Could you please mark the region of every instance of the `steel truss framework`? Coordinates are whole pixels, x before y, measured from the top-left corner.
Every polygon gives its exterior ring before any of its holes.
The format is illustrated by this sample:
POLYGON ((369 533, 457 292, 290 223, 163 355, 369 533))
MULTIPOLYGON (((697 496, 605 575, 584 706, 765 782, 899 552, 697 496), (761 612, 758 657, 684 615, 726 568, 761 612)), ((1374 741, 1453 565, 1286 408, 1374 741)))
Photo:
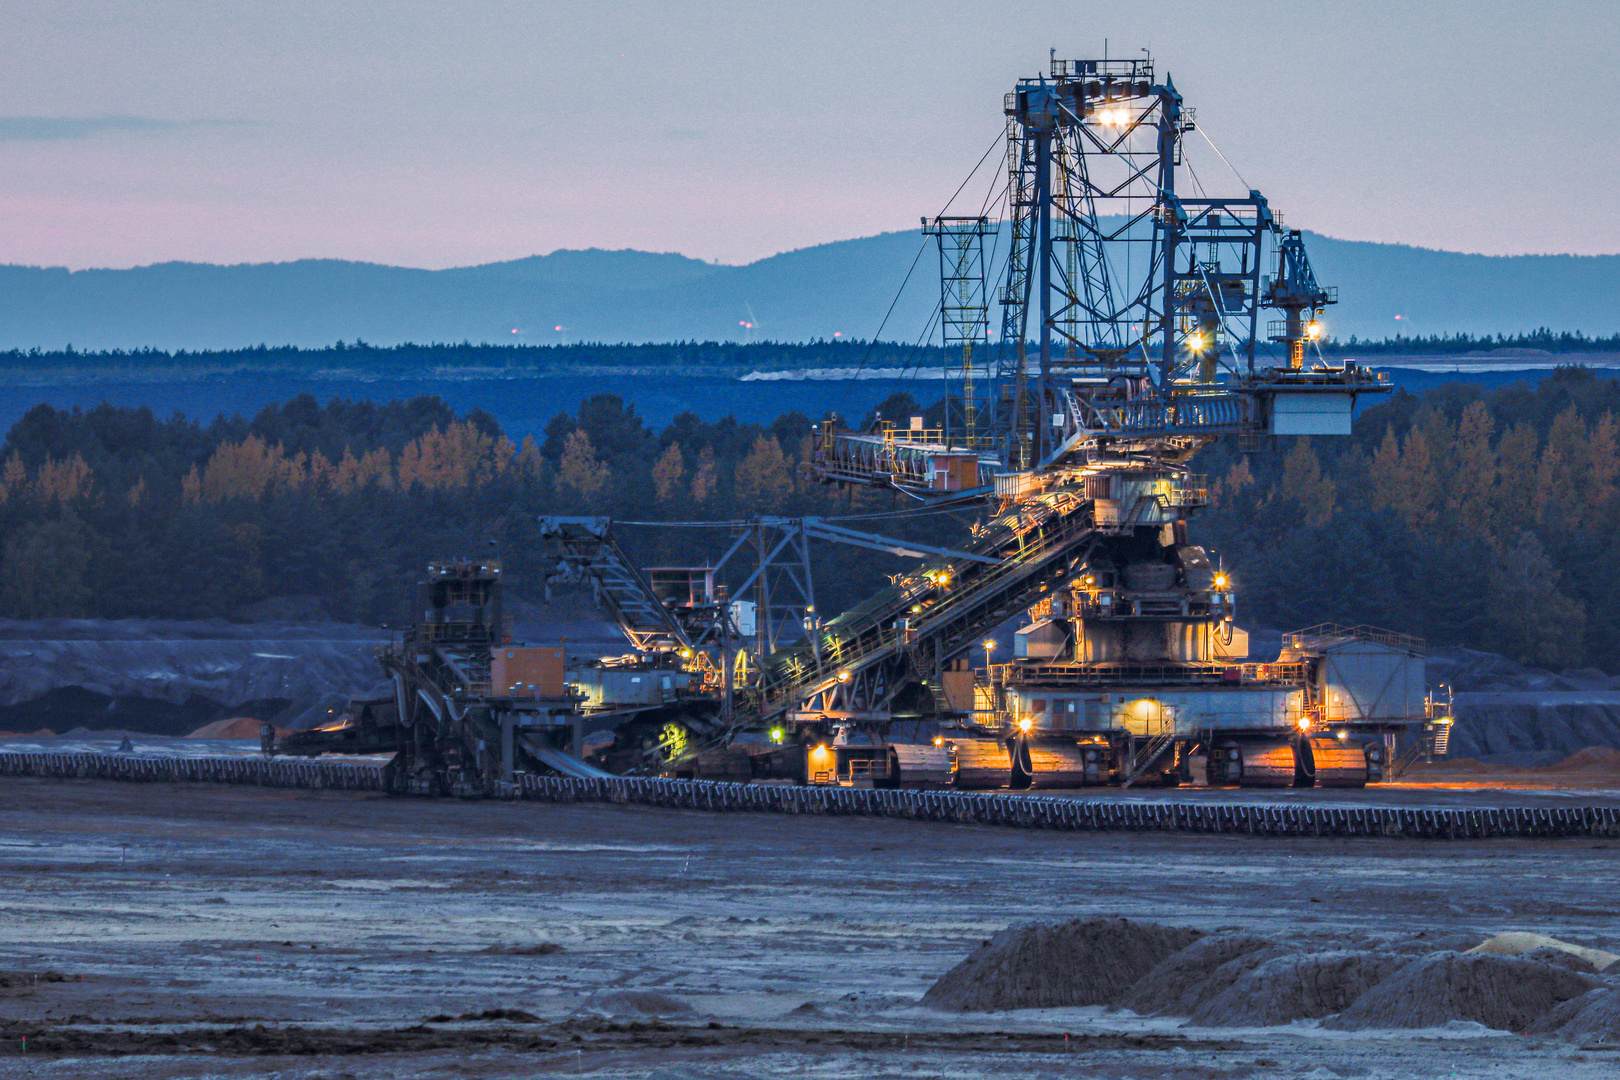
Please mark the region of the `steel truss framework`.
POLYGON ((995 427, 1009 458, 1023 465, 1049 462, 1067 434, 1062 390, 1076 382, 1129 378, 1165 402, 1191 382, 1204 392, 1255 374, 1260 308, 1295 301, 1304 310, 1332 301, 1320 290, 1302 299, 1267 291, 1261 273, 1268 246, 1280 223, 1258 190, 1234 198, 1187 194, 1183 142, 1196 120, 1170 78, 1157 82, 1151 60, 1053 60, 1049 76, 1023 79, 1006 98, 1011 246, 1001 290, 1002 324, 994 387, 995 427), (1032 339, 1038 350, 1033 366, 1026 351, 1032 339))
POLYGON ((955 346, 961 353, 962 429, 953 440, 949 408, 945 413, 945 436, 947 441, 970 448, 976 446, 978 434, 978 407, 975 395, 975 353, 988 354, 988 320, 983 239, 995 229, 988 217, 940 217, 930 220, 923 217, 923 233, 937 237, 942 291, 940 314, 943 342, 948 353, 955 346))

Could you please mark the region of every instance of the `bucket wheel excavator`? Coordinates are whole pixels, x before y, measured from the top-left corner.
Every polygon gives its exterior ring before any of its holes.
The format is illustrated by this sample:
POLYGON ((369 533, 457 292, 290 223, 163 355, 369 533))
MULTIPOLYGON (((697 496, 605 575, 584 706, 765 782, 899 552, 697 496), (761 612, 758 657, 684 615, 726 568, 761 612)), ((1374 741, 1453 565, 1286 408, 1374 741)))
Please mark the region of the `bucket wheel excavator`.
POLYGON ((552 581, 587 585, 631 647, 623 657, 574 658, 553 647, 512 645, 500 630, 498 566, 435 563, 419 597, 424 619, 381 658, 397 690, 390 700, 357 704, 341 722, 276 743, 276 751, 393 750, 397 789, 491 790, 524 769, 592 775, 602 770, 821 784, 1037 787, 1156 783, 1360 785, 1379 778, 1399 735, 1427 724, 1421 642, 1373 628, 1324 626, 1287 637, 1276 661, 1253 663, 1236 619, 1236 576, 1191 539, 1189 522, 1210 498, 1194 458, 1217 438, 1258 450, 1276 436, 1348 436, 1357 401, 1392 389, 1381 375, 1349 361, 1333 366, 1314 347, 1336 291, 1319 284, 1302 242, 1257 190, 1212 196, 1191 170, 1195 113, 1150 60, 1056 60, 1046 73, 1020 80, 1006 98, 1006 218, 938 216, 923 223, 939 245, 945 345, 961 351, 942 429, 884 421, 862 432, 829 420, 813 429, 808 474, 823 483, 894 490, 918 506, 977 505, 987 514, 958 545, 936 548, 861 532, 827 519, 752 518, 719 559, 704 567, 637 569, 603 518, 542 518, 552 581), (815 613, 810 541, 858 544, 915 558, 912 568, 834 619, 815 613), (1005 243, 1006 261, 987 278, 986 236, 1005 243), (996 662, 992 652, 1012 625, 1010 656, 996 662))

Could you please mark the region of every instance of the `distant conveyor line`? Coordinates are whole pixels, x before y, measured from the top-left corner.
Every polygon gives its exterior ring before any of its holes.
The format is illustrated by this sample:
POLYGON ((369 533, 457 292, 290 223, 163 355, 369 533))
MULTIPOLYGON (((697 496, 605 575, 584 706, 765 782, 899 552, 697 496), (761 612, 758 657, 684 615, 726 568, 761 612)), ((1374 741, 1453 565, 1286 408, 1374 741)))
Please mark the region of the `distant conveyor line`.
MULTIPOLYGON (((583 779, 525 775, 499 792, 500 797, 552 803, 619 803, 685 810, 906 818, 918 821, 1090 832, 1109 831, 1303 837, 1363 837, 1450 840, 1516 838, 1620 837, 1620 807, 1592 805, 1492 808, 1424 808, 1091 800, 1008 793, 857 789, 625 777, 583 779)), ((310 789, 383 791, 385 765, 255 758, 180 758, 82 753, 24 752, 0 754, 0 777, 75 778, 158 783, 193 782, 310 789)))

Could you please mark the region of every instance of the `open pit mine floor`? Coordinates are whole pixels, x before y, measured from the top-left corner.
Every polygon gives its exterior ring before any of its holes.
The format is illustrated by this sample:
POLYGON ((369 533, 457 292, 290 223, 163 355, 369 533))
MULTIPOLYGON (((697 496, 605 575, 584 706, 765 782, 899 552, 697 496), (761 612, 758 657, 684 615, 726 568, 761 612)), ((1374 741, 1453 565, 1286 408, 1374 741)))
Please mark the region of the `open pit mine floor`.
POLYGON ((1620 1045, 1503 1032, 1464 1022, 1430 1029, 1335 1031, 1309 1020, 1275 1028, 1198 1028, 1103 1006, 954 1014, 921 1006, 923 992, 992 934, 1013 923, 1117 915, 1209 931, 1238 929, 1357 949, 1426 934, 1441 943, 1523 929, 1613 951, 1620 938, 1620 840, 1485 840, 1461 844, 1399 839, 1059 832, 860 818, 706 813, 635 806, 396 798, 367 792, 11 778, 0 789, 0 1076, 35 1077, 741 1077, 1546 1077, 1580 1080, 1620 1074, 1620 1045))

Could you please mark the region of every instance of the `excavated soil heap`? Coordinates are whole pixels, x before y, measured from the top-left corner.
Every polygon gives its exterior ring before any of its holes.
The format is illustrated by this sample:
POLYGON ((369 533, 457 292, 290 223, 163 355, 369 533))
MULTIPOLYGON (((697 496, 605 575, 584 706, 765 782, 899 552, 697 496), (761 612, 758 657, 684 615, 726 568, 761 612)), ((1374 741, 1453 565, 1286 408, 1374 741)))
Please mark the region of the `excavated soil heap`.
POLYGON ((1583 956, 1553 947, 1543 947, 1518 954, 1521 958, 1563 968, 1583 974, 1596 974, 1599 970, 1590 961, 1583 956))
POLYGON ((935 1008, 956 1011, 981 1011, 1116 1003, 1132 985, 1171 955, 1187 947, 1201 936, 1199 931, 1120 919, 1096 918, 1059 924, 1036 924, 1013 927, 999 933, 939 979, 924 996, 921 1003, 935 1008))
POLYGON ((1193 1011, 1188 1022, 1192 1026, 1221 1027, 1253 1027, 1279 1025, 1302 1019, 1320 1018, 1341 1012, 1379 982, 1411 962, 1408 958, 1383 952, 1337 950, 1325 952, 1277 956, 1249 970, 1193 1011))
POLYGON ((1530 1029, 1531 1033, 1555 1034, 1565 1038, 1604 1043, 1620 1043, 1620 988, 1603 988, 1565 1002, 1535 1023, 1530 1029))
POLYGON ((1456 932, 1431 933, 1426 931, 1420 931, 1415 934, 1390 940, 1376 947, 1381 951, 1397 953, 1412 959, 1443 951, 1470 952, 1480 943, 1479 935, 1474 933, 1456 932))
POLYGON ((1204 1002, 1219 993, 1247 971, 1271 958, 1286 953, 1270 939, 1244 933, 1224 933, 1203 938, 1163 960, 1134 985, 1119 1003, 1141 1015, 1188 1016, 1204 1002))
POLYGON ((1437 1027, 1455 1021, 1474 1021, 1492 1029, 1521 1032, 1558 1006, 1600 985, 1589 977, 1568 970, 1517 957, 1441 952, 1411 962, 1365 993, 1339 1015, 1324 1021, 1324 1027, 1346 1030, 1437 1027))
MULTIPOLYGON (((234 717, 214 721, 189 733, 185 738, 200 739, 259 739, 261 734, 261 721, 250 717, 234 717)), ((287 730, 277 728, 278 737, 287 734, 287 730)))

